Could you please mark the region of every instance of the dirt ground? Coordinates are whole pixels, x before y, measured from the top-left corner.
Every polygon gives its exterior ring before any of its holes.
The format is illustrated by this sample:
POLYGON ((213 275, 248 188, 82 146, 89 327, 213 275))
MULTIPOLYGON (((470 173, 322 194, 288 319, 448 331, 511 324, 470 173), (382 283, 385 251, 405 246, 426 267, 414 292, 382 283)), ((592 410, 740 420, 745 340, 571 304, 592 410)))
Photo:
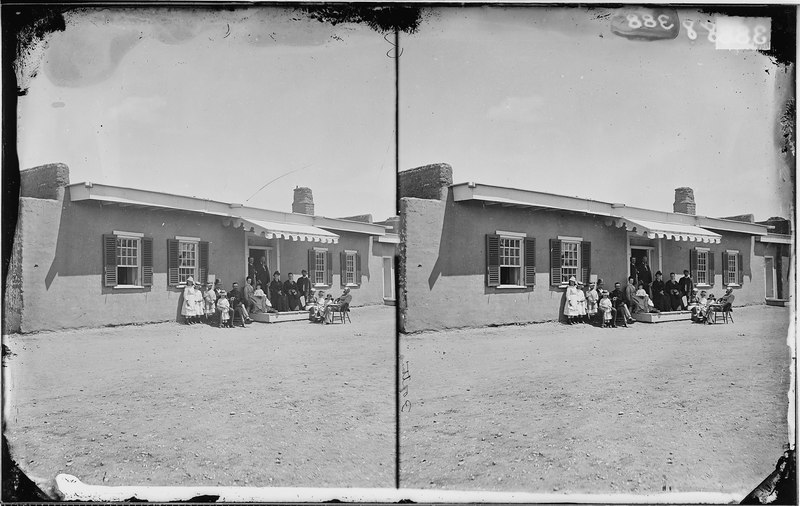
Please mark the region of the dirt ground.
POLYGON ((786 343, 790 309, 755 305, 734 310, 735 323, 710 326, 681 322, 654 324, 637 323, 630 328, 606 329, 553 323, 404 335, 400 345, 408 369, 406 409, 401 416, 401 482, 404 487, 476 490, 581 493, 644 493, 702 491, 747 494, 773 470, 787 440, 787 420, 790 350, 786 343))
POLYGON ((6 336, 4 342, 13 354, 5 359, 6 429, 12 455, 26 474, 47 490, 58 473, 69 473, 92 485, 215 485, 353 487, 394 487, 395 472, 395 309, 384 305, 352 309, 352 323, 323 326, 306 322, 254 323, 247 328, 222 329, 173 323, 71 331, 24 336, 6 336))

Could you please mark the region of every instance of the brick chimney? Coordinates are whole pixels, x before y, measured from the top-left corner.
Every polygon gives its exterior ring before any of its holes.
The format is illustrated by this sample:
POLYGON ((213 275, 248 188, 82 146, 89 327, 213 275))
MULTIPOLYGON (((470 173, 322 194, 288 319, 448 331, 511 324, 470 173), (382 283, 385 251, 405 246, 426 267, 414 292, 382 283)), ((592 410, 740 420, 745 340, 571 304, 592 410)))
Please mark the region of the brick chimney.
POLYGON ((304 187, 296 187, 294 190, 294 194, 292 208, 292 212, 310 215, 314 215, 314 205, 312 191, 310 188, 304 187))
POLYGON ((696 214, 696 206, 694 196, 693 189, 688 187, 675 188, 675 200, 673 206, 673 211, 676 213, 680 213, 694 215, 696 214))
POLYGON ((446 200, 447 196, 448 188, 453 183, 452 174, 452 168, 449 164, 443 163, 436 163, 399 172, 399 198, 410 197, 424 199, 446 200))

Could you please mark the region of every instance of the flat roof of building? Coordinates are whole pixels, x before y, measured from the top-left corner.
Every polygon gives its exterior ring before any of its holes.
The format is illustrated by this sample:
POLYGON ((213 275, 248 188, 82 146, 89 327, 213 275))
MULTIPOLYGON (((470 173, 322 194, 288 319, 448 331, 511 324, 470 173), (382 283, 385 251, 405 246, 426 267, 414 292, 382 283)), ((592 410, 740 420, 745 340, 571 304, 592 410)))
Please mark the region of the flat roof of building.
POLYGON ((103 205, 117 205, 123 207, 172 210, 218 216, 229 223, 259 222, 297 225, 296 229, 307 233, 311 230, 303 227, 312 227, 340 232, 348 232, 365 234, 373 236, 386 236, 386 229, 384 225, 338 218, 283 212, 252 207, 237 203, 229 203, 194 197, 147 190, 82 182, 68 185, 69 197, 72 202, 96 201, 103 205))
POLYGON ((607 218, 607 224, 615 224, 619 227, 624 226, 630 231, 634 231, 652 238, 659 237, 706 242, 719 242, 719 234, 711 231, 733 232, 765 237, 769 228, 765 225, 720 218, 661 211, 627 206, 622 203, 613 203, 584 198, 560 195, 537 191, 467 182, 450 185, 455 202, 479 201, 488 205, 492 205, 539 210, 559 210, 607 218))

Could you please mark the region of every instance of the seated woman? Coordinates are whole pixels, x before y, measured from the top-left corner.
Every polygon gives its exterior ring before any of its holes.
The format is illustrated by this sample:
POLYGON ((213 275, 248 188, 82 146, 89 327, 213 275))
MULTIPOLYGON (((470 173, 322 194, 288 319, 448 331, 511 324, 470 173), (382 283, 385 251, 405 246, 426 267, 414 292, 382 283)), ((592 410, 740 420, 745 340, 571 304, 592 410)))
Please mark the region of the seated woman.
POLYGON ((309 300, 309 304, 307 308, 309 312, 309 320, 313 322, 321 322, 323 318, 324 311, 326 299, 324 292, 325 291, 319 290, 316 295, 312 296, 309 300))
POLYGON ((713 294, 708 297, 706 291, 702 291, 699 296, 697 304, 692 308, 692 320, 700 323, 705 322, 707 318, 708 311, 710 304, 714 297, 713 294))
POLYGON ((273 308, 271 303, 263 289, 261 283, 256 283, 256 287, 251 298, 253 305, 253 313, 276 313, 277 311, 273 308))
POLYGON ((655 306, 644 288, 643 284, 639 282, 638 288, 633 297, 632 303, 633 301, 632 313, 661 313, 655 306))

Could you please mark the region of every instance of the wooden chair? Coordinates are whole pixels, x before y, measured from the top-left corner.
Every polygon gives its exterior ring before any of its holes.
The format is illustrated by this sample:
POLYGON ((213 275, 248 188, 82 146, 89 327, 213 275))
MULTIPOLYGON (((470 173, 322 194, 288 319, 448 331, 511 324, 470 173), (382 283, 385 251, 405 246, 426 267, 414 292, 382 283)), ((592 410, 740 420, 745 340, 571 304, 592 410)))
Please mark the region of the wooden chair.
POLYGON ((349 314, 349 304, 345 303, 338 307, 333 307, 331 310, 331 320, 334 321, 336 320, 338 314, 339 319, 344 325, 345 319, 352 324, 349 314))
POLYGON ((732 308, 730 303, 727 303, 721 306, 719 305, 714 305, 709 308, 709 312, 708 316, 709 320, 713 323, 717 323, 717 315, 718 313, 722 315, 722 321, 727 324, 729 320, 733 323, 735 323, 732 317, 732 308))

